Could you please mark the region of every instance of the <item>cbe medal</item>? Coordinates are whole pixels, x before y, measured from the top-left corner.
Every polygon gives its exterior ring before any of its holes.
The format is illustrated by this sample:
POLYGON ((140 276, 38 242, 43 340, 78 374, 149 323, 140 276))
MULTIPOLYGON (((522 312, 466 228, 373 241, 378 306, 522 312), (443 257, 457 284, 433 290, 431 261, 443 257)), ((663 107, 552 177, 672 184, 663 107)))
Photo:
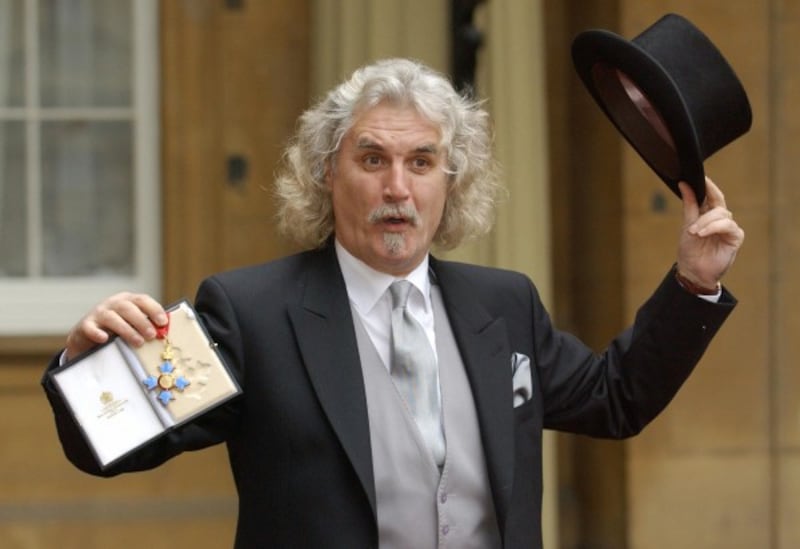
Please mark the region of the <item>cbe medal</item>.
POLYGON ((156 326, 156 338, 164 341, 164 349, 161 354, 162 361, 158 369, 158 375, 150 375, 142 382, 148 390, 157 391, 157 398, 164 406, 168 406, 169 402, 175 399, 173 392, 175 390, 182 392, 191 383, 185 377, 176 373, 175 368, 172 362, 174 355, 168 336, 169 328, 169 312, 167 323, 163 326, 156 326))

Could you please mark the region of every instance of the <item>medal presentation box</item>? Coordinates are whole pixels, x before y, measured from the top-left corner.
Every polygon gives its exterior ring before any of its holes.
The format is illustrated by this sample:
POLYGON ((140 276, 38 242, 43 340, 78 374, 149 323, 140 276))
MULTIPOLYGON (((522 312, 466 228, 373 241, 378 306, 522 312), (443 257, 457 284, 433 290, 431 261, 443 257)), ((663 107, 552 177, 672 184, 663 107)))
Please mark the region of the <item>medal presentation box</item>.
POLYGON ((165 327, 157 327, 158 337, 138 348, 133 348, 117 337, 56 369, 50 374, 55 385, 60 392, 81 429, 101 468, 105 468, 151 441, 239 394, 241 390, 217 351, 216 345, 209 338, 192 307, 184 300, 166 309, 170 320, 165 327))

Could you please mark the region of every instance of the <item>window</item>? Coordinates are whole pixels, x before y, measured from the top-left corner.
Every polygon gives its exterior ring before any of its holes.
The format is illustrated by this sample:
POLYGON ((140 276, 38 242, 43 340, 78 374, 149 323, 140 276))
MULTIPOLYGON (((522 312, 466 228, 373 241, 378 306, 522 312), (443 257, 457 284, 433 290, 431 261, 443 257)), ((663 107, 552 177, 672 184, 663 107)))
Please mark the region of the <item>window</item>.
POLYGON ((160 216, 158 194, 157 16, 155 0, 0 0, 0 336, 62 334, 98 301, 124 288, 158 295, 160 271, 160 216))

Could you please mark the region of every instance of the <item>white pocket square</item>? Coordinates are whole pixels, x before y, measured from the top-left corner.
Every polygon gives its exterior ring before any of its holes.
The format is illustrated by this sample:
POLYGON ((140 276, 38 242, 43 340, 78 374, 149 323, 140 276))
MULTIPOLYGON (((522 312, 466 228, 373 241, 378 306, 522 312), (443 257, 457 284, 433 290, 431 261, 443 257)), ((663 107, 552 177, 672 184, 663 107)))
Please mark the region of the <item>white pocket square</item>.
POLYGON ((532 383, 530 367, 530 359, 527 355, 514 352, 511 357, 513 396, 513 406, 517 407, 531 399, 532 393, 532 383))

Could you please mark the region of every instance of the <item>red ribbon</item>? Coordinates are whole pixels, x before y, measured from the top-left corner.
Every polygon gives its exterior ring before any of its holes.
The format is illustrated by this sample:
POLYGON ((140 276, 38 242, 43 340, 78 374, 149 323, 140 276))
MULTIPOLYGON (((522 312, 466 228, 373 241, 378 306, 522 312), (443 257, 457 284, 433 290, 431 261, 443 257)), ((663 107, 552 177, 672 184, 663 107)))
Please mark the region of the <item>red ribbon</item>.
POLYGON ((163 326, 158 326, 154 325, 156 332, 156 339, 164 339, 168 336, 170 323, 170 316, 167 311, 167 321, 163 326))

